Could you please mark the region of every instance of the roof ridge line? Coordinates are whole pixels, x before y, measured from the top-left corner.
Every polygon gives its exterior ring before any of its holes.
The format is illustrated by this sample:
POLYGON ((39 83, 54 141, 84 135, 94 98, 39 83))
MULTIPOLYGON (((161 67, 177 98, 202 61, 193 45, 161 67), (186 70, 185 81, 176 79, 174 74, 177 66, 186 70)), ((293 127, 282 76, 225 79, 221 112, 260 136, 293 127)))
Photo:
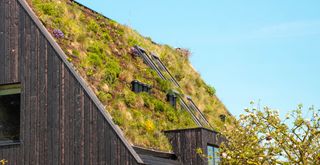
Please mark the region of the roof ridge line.
MULTIPOLYGON (((71 0, 67 1, 67 3, 71 3, 71 4, 73 3, 81 7, 84 7, 80 9, 83 10, 83 8, 88 10, 92 12, 93 13, 88 13, 92 15, 96 14, 101 16, 105 18, 106 19, 113 21, 114 21, 114 20, 104 15, 104 14, 97 11, 93 9, 92 9, 89 7, 81 3, 76 0, 71 0)), ((84 12, 86 12, 85 10, 84 12)))
POLYGON ((59 56, 62 61, 67 67, 71 72, 72 74, 77 80, 84 89, 86 93, 87 93, 89 97, 97 107, 116 134, 124 144, 125 146, 139 164, 145 164, 140 157, 133 148, 133 147, 127 140, 123 135, 123 133, 120 128, 115 125, 110 114, 106 112, 105 108, 96 95, 88 85, 87 83, 82 77, 75 69, 74 65, 68 61, 66 57, 67 57, 65 53, 51 35, 46 28, 39 19, 38 17, 33 11, 30 7, 25 0, 17 0, 26 12, 31 18, 31 19, 43 34, 53 48, 59 56))

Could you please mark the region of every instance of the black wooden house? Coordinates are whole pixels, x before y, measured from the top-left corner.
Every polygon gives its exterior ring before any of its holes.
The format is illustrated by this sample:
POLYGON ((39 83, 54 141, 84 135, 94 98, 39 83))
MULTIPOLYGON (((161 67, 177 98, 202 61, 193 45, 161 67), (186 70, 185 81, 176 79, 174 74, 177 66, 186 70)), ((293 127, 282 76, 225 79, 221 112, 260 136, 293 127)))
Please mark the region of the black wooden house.
POLYGON ((173 146, 174 153, 166 153, 135 147, 126 140, 121 131, 113 122, 111 116, 106 112, 104 107, 93 92, 67 59, 65 54, 25 1, 26 0, 0 0, 0 7, 0 160, 5 159, 9 165, 20 164, 40 165, 63 164, 89 165, 102 164, 115 165, 120 164, 194 164, 201 165, 215 163, 207 160, 196 154, 196 150, 200 148, 208 155, 211 147, 218 147, 221 141, 216 132, 201 128, 196 129, 168 131, 166 132, 173 146))

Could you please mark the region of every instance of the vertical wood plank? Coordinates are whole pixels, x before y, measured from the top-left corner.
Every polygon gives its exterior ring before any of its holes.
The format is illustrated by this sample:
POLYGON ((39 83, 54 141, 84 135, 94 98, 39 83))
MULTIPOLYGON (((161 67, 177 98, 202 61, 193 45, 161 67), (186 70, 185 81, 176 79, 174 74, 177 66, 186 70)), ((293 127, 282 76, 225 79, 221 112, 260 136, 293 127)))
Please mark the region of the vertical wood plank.
POLYGON ((54 146, 53 141, 53 126, 54 126, 53 122, 53 118, 52 116, 54 107, 53 106, 55 105, 52 105, 54 101, 53 94, 53 88, 54 88, 52 80, 54 75, 53 71, 54 69, 54 58, 52 54, 52 50, 51 49, 49 45, 48 48, 48 92, 47 90, 48 98, 47 121, 47 127, 48 125, 47 134, 48 134, 47 139, 47 143, 48 151, 47 149, 48 155, 47 165, 52 165, 53 163, 53 144, 54 146))
POLYGON ((48 88, 48 96, 49 100, 48 105, 48 130, 49 134, 48 139, 49 147, 48 151, 49 159, 49 164, 54 164, 58 162, 59 158, 59 151, 60 145, 57 145, 59 141, 59 98, 60 94, 59 89, 60 83, 59 85, 60 79, 60 69, 61 61, 55 57, 55 52, 51 46, 48 46, 48 71, 49 75, 48 88))
POLYGON ((92 155, 93 159, 93 162, 98 162, 98 144, 99 146, 98 142, 97 125, 98 125, 97 118, 97 113, 98 111, 95 107, 94 110, 92 112, 92 135, 93 135, 91 140, 93 141, 93 151, 92 155))
POLYGON ((64 72, 65 76, 64 81, 65 82, 64 85, 65 90, 63 91, 67 92, 63 95, 65 96, 64 99, 65 100, 64 103, 65 103, 64 106, 66 110, 65 111, 64 128, 65 132, 64 143, 65 150, 64 154, 65 162, 64 164, 70 164, 70 144, 70 123, 69 121, 70 105, 69 101, 71 97, 70 92, 70 74, 66 69, 64 72))
POLYGON ((37 87, 38 77, 37 63, 38 49, 38 35, 37 30, 32 21, 31 26, 31 44, 32 42, 30 49, 31 50, 30 57, 30 68, 29 66, 30 72, 30 96, 29 94, 30 100, 30 109, 29 113, 30 121, 30 142, 29 140, 30 146, 29 151, 30 151, 29 155, 30 159, 30 164, 36 164, 36 140, 37 142, 36 133, 37 114, 38 108, 38 101, 37 94, 38 94, 37 90, 38 86, 37 87))
POLYGON ((60 73, 61 78, 60 83, 61 83, 60 90, 61 95, 60 96, 60 102, 59 106, 60 112, 59 130, 61 131, 59 144, 60 144, 60 159, 59 164, 66 164, 64 163, 65 161, 65 127, 64 123, 65 119, 65 69, 64 65, 61 65, 61 75, 60 73))
POLYGON ((73 140, 74 146, 74 163, 76 164, 80 164, 81 158, 81 146, 80 148, 81 142, 81 106, 82 108, 81 102, 81 98, 80 85, 76 82, 75 81, 74 87, 75 91, 74 92, 74 98, 75 96, 74 102, 75 106, 74 111, 75 112, 73 116, 72 116, 74 119, 74 124, 73 122, 74 128, 74 142, 73 140))
POLYGON ((111 152, 111 130, 110 126, 106 123, 104 124, 105 126, 104 125, 105 133, 105 148, 106 160, 106 164, 111 164, 111 157, 112 159, 111 152))
POLYGON ((19 81, 18 76, 18 35, 18 13, 19 11, 17 7, 17 2, 15 1, 10 1, 10 14, 9 35, 8 33, 10 40, 10 46, 9 50, 10 54, 10 61, 7 62, 10 63, 10 68, 9 81, 13 83, 13 82, 17 82, 19 81))
POLYGON ((94 110, 94 105, 92 104, 90 105, 89 120, 89 135, 90 133, 89 140, 89 156, 90 164, 94 163, 93 162, 93 156, 94 158, 93 149, 94 151, 93 147, 94 149, 93 143, 94 145, 93 140, 93 129, 92 131, 93 123, 93 112, 95 109, 94 110))
POLYGON ((19 45, 20 32, 19 34, 20 24, 20 6, 16 0, 15 3, 15 16, 16 14, 15 23, 15 29, 13 33, 16 35, 15 40, 15 70, 14 81, 17 82, 21 82, 20 77, 20 67, 19 62, 20 58, 19 45))
MULTIPOLYGON (((2 149, 2 158, 8 160, 9 158, 8 152, 9 154, 8 150, 8 146, 3 146, 2 149)), ((11 160, 9 160, 9 161, 10 161, 11 160)))
POLYGON ((4 1, 5 5, 5 19, 3 23, 4 23, 5 29, 4 27, 5 40, 4 55, 5 53, 4 66, 4 81, 5 83, 9 83, 10 65, 10 46, 10 30, 9 32, 10 24, 10 0, 6 0, 4 1))
MULTIPOLYGON (((199 147, 203 148, 202 141, 202 133, 201 135, 202 131, 198 131, 196 135, 196 143, 197 149, 199 147)), ((198 155, 196 155, 196 160, 199 165, 201 163, 201 159, 203 159, 198 155)), ((207 151, 206 149, 205 152, 207 151)))
POLYGON ((31 104, 31 95, 30 97, 31 86, 30 81, 31 83, 30 76, 30 67, 31 69, 30 60, 31 54, 30 50, 31 32, 31 21, 29 17, 26 17, 25 22, 25 40, 24 49, 26 50, 24 56, 25 54, 24 66, 25 70, 24 68, 25 75, 24 73, 25 79, 25 96, 24 94, 25 100, 25 126, 24 152, 25 162, 23 162, 27 165, 30 164, 30 150, 29 150, 31 146, 30 141, 30 124, 31 120, 30 120, 32 115, 30 111, 31 107, 30 102, 31 104))
POLYGON ((127 164, 126 151, 126 150, 123 144, 119 143, 120 147, 120 151, 119 149, 120 155, 119 153, 120 157, 120 164, 122 165, 123 163, 123 165, 127 164))
MULTIPOLYGON (((20 8, 19 9, 19 37, 18 41, 19 45, 19 67, 20 65, 19 72, 20 78, 19 78, 21 82, 21 100, 20 119, 20 140, 23 142, 25 141, 25 137, 26 133, 25 134, 25 129, 26 123, 25 125, 26 107, 26 103, 25 99, 26 97, 26 92, 25 88, 26 84, 25 77, 25 66, 24 68, 25 62, 25 55, 24 57, 25 51, 25 15, 24 11, 20 8)), ((24 160, 24 143, 22 143, 23 144, 19 147, 19 151, 18 164, 23 164, 24 160)), ((0 73, 1 71, 1 65, 0 67, 0 73)))
POLYGON ((116 164, 121 165, 121 146, 120 141, 117 137, 116 139, 116 146, 117 150, 116 148, 117 153, 116 151, 117 154, 115 155, 116 159, 116 164))
MULTIPOLYGON (((81 120, 80 118, 81 122, 80 137, 80 145, 81 153, 80 151, 81 157, 80 164, 84 164, 85 163, 84 160, 84 151, 85 153, 84 149, 85 143, 84 144, 85 139, 84 135, 85 135, 84 127, 85 121, 84 122, 85 102, 85 95, 83 90, 81 90, 81 120)), ((79 83, 79 88, 81 88, 80 85, 79 83)))
POLYGON ((47 70, 48 66, 47 61, 48 63, 47 49, 47 45, 46 40, 43 35, 40 35, 40 51, 39 66, 39 105, 40 123, 39 134, 40 132, 39 142, 40 140, 39 149, 39 155, 40 159, 39 164, 46 164, 47 160, 47 110, 48 112, 47 103, 47 98, 48 92, 47 87, 48 79, 47 75, 48 71, 47 70))
POLYGON ((110 140, 111 146, 110 145, 111 150, 110 154, 111 153, 112 160, 111 158, 111 164, 116 164, 117 162, 117 156, 116 158, 117 154, 117 148, 116 143, 117 145, 116 140, 116 138, 114 134, 112 132, 110 140))
POLYGON ((70 94, 69 105, 70 105, 69 110, 69 137, 70 135, 69 142, 70 149, 69 152, 69 158, 70 164, 74 163, 75 146, 74 141, 75 136, 74 135, 74 122, 75 104, 75 85, 75 80, 72 78, 70 78, 69 83, 69 91, 71 95, 70 94))
POLYGON ((104 120, 103 122, 102 117, 101 115, 97 115, 97 132, 98 136, 97 134, 98 140, 97 138, 98 146, 98 162, 102 164, 105 164, 104 158, 105 152, 104 154, 105 148, 104 150, 104 145, 103 145, 105 140, 104 137, 104 130, 103 128, 104 124, 104 120))
POLYGON ((70 80, 70 90, 72 98, 72 99, 69 100, 70 108, 74 110, 70 111, 69 116, 70 126, 69 130, 70 136, 69 143, 70 141, 70 153, 69 157, 70 159, 70 163, 74 163, 75 161, 76 147, 75 142, 75 117, 74 119, 76 104, 75 105, 76 98, 75 96, 76 92, 75 81, 72 77, 70 80))
POLYGON ((85 130, 84 139, 84 164, 90 164, 90 135, 90 116, 91 106, 92 102, 91 101, 87 95, 85 95, 84 105, 84 132, 85 130))
POLYGON ((19 163, 17 162, 19 157, 18 150, 19 150, 19 146, 17 145, 13 146, 12 147, 11 153, 12 151, 11 156, 12 154, 11 159, 13 165, 14 163, 14 165, 19 163))
POLYGON ((1 20, 0 27, 0 84, 3 84, 5 81, 5 76, 4 78, 5 70, 5 62, 4 64, 5 58, 5 5, 4 1, 1 1, 0 4, 0 22, 1 20))
POLYGON ((54 82, 54 91, 53 95, 54 99, 54 104, 52 114, 54 127, 53 128, 53 152, 53 164, 59 164, 60 152, 60 147, 59 143, 60 139, 59 120, 60 120, 59 116, 60 110, 60 94, 61 96, 60 89, 60 79, 61 79, 60 75, 62 62, 61 61, 55 54, 57 52, 53 51, 54 53, 50 55, 53 56, 54 56, 54 68, 53 73, 54 71, 54 76, 52 80, 52 82, 54 82))
POLYGON ((34 55, 35 57, 35 65, 34 67, 35 69, 33 73, 37 75, 33 76, 36 80, 34 84, 33 83, 34 88, 33 91, 35 94, 36 101, 35 104, 35 110, 34 108, 35 113, 34 117, 35 117, 34 125, 35 129, 34 127, 35 136, 34 134, 35 139, 32 140, 35 141, 35 151, 34 156, 35 156, 34 160, 35 164, 39 164, 40 160, 40 143, 41 139, 40 137, 41 133, 40 126, 41 117, 40 116, 41 112, 40 111, 40 88, 39 89, 40 83, 40 64, 39 66, 40 58, 40 52, 41 48, 40 45, 41 39, 40 41, 41 36, 39 31, 36 27, 34 35, 36 36, 36 50, 34 55))

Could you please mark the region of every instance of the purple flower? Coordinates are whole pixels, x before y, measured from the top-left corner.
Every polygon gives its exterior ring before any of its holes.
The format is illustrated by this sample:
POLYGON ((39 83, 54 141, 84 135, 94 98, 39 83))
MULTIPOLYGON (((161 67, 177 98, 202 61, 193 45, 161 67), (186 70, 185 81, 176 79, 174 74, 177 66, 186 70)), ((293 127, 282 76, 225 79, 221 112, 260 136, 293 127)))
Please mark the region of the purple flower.
POLYGON ((53 36, 56 38, 63 38, 64 37, 64 33, 60 30, 59 29, 55 29, 54 31, 53 29, 53 36))
POLYGON ((138 55, 139 54, 138 50, 134 47, 131 48, 131 53, 135 55, 138 55))

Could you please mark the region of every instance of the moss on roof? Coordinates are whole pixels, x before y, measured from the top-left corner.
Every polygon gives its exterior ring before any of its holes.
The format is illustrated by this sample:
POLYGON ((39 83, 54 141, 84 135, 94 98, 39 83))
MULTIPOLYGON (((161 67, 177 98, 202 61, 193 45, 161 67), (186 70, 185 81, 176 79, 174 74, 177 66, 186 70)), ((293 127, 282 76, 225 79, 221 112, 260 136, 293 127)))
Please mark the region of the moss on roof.
POLYGON ((167 151, 171 150, 171 146, 162 131, 167 130, 197 127, 196 126, 190 115, 179 107, 175 109, 166 102, 166 94, 169 89, 175 89, 181 92, 182 94, 191 96, 216 130, 221 129, 223 124, 219 117, 220 114, 228 115, 226 108, 215 95, 215 90, 204 82, 199 74, 194 70, 189 61, 189 53, 181 49, 175 49, 167 45, 160 45, 155 43, 149 38, 143 37, 137 32, 126 26, 117 23, 75 3, 67 0, 28 0, 30 5, 51 34, 56 29, 61 30, 64 34, 64 38, 57 38, 56 40, 67 55, 69 61, 73 63, 77 70, 89 84, 112 117, 114 122, 120 127, 129 141, 135 145, 150 148, 167 151), (142 60, 131 53, 131 49, 133 45, 138 45, 157 54, 179 82, 181 88, 177 89, 170 82, 160 79, 156 73, 145 64, 142 60), (151 94, 143 93, 137 94, 131 91, 131 80, 137 80, 153 86, 151 94))

